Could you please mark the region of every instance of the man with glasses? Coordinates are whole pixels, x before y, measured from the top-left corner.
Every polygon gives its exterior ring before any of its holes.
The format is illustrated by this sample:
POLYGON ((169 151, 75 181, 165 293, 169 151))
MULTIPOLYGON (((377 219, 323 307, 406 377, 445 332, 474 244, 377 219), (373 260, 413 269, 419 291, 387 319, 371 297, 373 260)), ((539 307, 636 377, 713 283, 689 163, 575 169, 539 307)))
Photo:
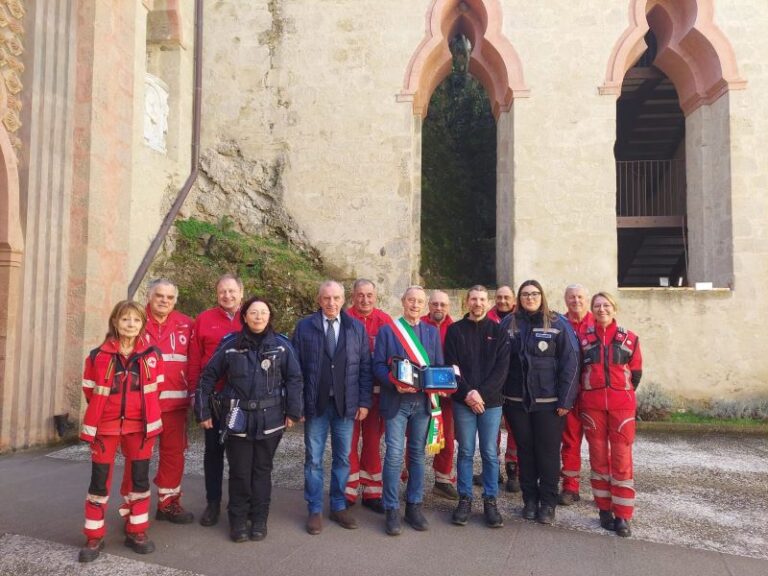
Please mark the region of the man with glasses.
MULTIPOLYGON (((459 500, 459 495, 455 487, 456 477, 453 471, 453 463, 455 451, 455 438, 452 399, 448 397, 442 397, 441 404, 444 430, 445 444, 441 451, 434 457, 433 466, 435 481, 432 493, 436 496, 455 501, 459 500)), ((441 347, 444 347, 448 328, 454 323, 450 313, 451 303, 447 293, 440 290, 434 290, 429 297, 428 307, 429 311, 427 315, 422 316, 421 320, 438 328, 440 335, 441 347)))

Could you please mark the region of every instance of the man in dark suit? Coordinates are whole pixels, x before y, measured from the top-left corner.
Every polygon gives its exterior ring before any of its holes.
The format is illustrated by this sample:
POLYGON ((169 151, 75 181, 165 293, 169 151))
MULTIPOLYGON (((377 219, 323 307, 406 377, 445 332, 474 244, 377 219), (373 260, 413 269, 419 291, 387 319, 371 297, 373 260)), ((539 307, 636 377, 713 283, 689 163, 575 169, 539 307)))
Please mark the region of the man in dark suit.
POLYGON ((372 403, 372 382, 370 349, 364 325, 343 311, 344 289, 338 282, 329 280, 322 283, 318 292, 319 311, 300 320, 293 336, 293 344, 299 358, 304 380, 305 424, 305 499, 308 505, 307 532, 318 535, 322 528, 323 458, 329 429, 331 434, 332 459, 330 493, 330 519, 347 529, 357 528, 356 521, 347 508, 345 490, 350 468, 349 458, 354 420, 364 420, 372 403))

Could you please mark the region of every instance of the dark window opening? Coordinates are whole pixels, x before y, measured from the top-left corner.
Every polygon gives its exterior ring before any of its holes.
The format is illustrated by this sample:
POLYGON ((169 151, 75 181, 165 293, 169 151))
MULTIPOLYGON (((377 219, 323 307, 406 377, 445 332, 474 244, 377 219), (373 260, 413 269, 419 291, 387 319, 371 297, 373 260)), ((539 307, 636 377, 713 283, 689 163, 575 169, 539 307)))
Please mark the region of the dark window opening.
POLYGON ((489 99, 483 87, 468 71, 471 46, 465 35, 458 35, 450 43, 453 59, 452 72, 437 88, 432 96, 422 130, 421 273, 427 286, 447 288, 467 287, 477 283, 495 286, 496 186, 496 126, 489 99))
POLYGON ((618 245, 618 286, 624 287, 687 286, 687 259, 685 135, 685 120, 675 87, 666 75, 652 64, 656 54, 656 39, 650 30, 645 39, 649 48, 625 75, 621 95, 617 102, 617 131, 615 143, 618 245))

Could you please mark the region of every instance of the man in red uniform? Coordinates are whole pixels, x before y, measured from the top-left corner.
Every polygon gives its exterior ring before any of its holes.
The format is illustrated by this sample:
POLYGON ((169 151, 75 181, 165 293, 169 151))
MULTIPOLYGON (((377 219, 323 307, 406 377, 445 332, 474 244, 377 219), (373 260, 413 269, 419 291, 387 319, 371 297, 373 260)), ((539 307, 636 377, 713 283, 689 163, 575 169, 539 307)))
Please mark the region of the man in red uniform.
MULTIPOLYGON (((223 337, 228 334, 242 329, 239 312, 243 294, 243 285, 241 280, 232 274, 225 274, 219 278, 216 287, 218 305, 201 313, 196 319, 189 352, 189 370, 190 396, 194 396, 202 370, 211 358, 223 337)), ((225 449, 219 442, 219 423, 217 417, 213 416, 213 427, 205 430, 204 470, 207 506, 200 520, 202 526, 212 526, 218 522, 220 511, 225 449)), ((220 392, 223 387, 223 380, 216 384, 215 391, 220 392)))
MULTIPOLYGON (((507 433, 507 442, 504 457, 507 480, 505 486, 506 491, 514 493, 520 492, 520 486, 518 474, 517 460, 517 447, 509 424, 504 417, 503 420, 507 433)), ((512 289, 506 285, 499 286, 495 293, 495 306, 487 313, 487 317, 497 323, 499 323, 509 314, 514 311, 515 305, 515 295, 512 289)), ((480 475, 475 475, 472 480, 475 485, 482 486, 480 475)), ((501 432, 500 430, 497 441, 499 453, 501 452, 501 432)), ((500 472, 499 477, 499 482, 502 483, 502 477, 500 472)))
MULTIPOLYGON (((159 386, 159 401, 162 414, 163 429, 159 437, 159 466, 154 482, 158 489, 158 504, 156 519, 179 524, 187 524, 193 522, 193 514, 180 506, 181 484, 184 468, 184 453, 187 447, 187 413, 190 403, 187 376, 188 352, 193 324, 192 319, 174 309, 179 294, 175 284, 167 279, 161 278, 151 282, 149 286, 145 332, 150 344, 160 350, 164 363, 164 379, 159 386)), ((123 478, 122 494, 130 491, 129 480, 130 474, 126 473, 123 478)), ((129 470, 130 460, 126 458, 126 470, 129 470)))
MULTIPOLYGON (((433 495, 456 501, 460 498, 455 487, 456 477, 453 471, 453 460, 455 452, 455 439, 452 401, 448 396, 440 398, 444 428, 445 446, 434 458, 433 465, 435 480, 433 495)), ((447 329, 453 322, 450 313, 450 300, 448 294, 440 290, 436 290, 431 293, 428 303, 429 313, 421 318, 421 320, 438 328, 440 337, 441 346, 444 346, 447 329)))
MULTIPOLYGON (((374 381, 372 405, 365 420, 354 422, 350 456, 350 471, 345 490, 346 497, 349 505, 354 505, 357 497, 359 484, 363 486, 362 505, 382 515, 384 511, 382 503, 382 464, 380 448, 381 438, 384 432, 384 422, 379 413, 380 385, 374 381), (358 445, 362 433, 362 447, 358 445)), ((393 323, 390 316, 376 307, 377 293, 375 285, 372 281, 360 278, 353 285, 352 295, 353 305, 346 311, 350 316, 358 320, 364 325, 369 342, 371 354, 373 353, 376 337, 381 326, 393 323)))
MULTIPOLYGON (((562 436, 561 457, 562 465, 561 470, 562 488, 557 501, 561 505, 568 506, 580 500, 579 494, 581 462, 581 447, 583 436, 583 426, 579 409, 579 398, 577 397, 573 407, 566 416, 562 436)), ((564 296, 567 312, 566 316, 577 336, 580 343, 590 328, 594 329, 594 316, 589 310, 589 299, 587 290, 580 284, 572 284, 566 288, 564 296)))

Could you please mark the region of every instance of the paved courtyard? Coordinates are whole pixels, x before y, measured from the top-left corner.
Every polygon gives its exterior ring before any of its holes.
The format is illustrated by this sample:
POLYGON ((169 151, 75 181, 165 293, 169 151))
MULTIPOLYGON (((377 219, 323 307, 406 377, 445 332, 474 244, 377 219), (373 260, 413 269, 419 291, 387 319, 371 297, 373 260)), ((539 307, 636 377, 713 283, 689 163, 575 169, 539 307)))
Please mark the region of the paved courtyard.
MULTIPOLYGON (((287 433, 277 455, 270 535, 265 543, 236 545, 227 542, 225 521, 213 529, 153 523, 151 532, 159 551, 141 560, 121 545, 114 498, 109 511, 110 532, 105 556, 92 566, 79 566, 76 561, 83 498, 89 477, 88 452, 84 445, 6 456, 0 459, 0 574, 132 574, 239 574, 237 567, 242 565, 248 574, 283 574, 311 571, 317 574, 391 574, 398 566, 414 574, 556 574, 558 566, 584 565, 587 574, 611 574, 614 569, 627 574, 767 574, 768 564, 768 444, 763 436, 640 432, 636 445, 635 466, 638 494, 632 539, 621 539, 600 529, 587 482, 582 485, 582 501, 573 506, 558 508, 556 525, 549 528, 520 520, 521 497, 503 492, 499 504, 507 524, 501 530, 486 530, 478 513, 466 528, 453 527, 448 521, 454 504, 427 493, 426 502, 432 529, 423 535, 407 529, 397 540, 383 535, 382 518, 359 506, 354 507, 362 528, 351 533, 329 523, 320 537, 310 537, 303 532, 303 442, 300 428, 287 433), (352 560, 359 557, 380 558, 375 565, 355 566, 352 560), (412 567, 406 560, 412 551, 419 559, 412 567), (218 565, 215 558, 222 553, 227 562, 218 565), (528 568, 522 573, 508 567, 528 568)), ((193 436, 188 455, 185 504, 199 516, 203 506, 201 440, 193 436)), ((431 469, 428 465, 427 487, 432 484, 431 469)))

